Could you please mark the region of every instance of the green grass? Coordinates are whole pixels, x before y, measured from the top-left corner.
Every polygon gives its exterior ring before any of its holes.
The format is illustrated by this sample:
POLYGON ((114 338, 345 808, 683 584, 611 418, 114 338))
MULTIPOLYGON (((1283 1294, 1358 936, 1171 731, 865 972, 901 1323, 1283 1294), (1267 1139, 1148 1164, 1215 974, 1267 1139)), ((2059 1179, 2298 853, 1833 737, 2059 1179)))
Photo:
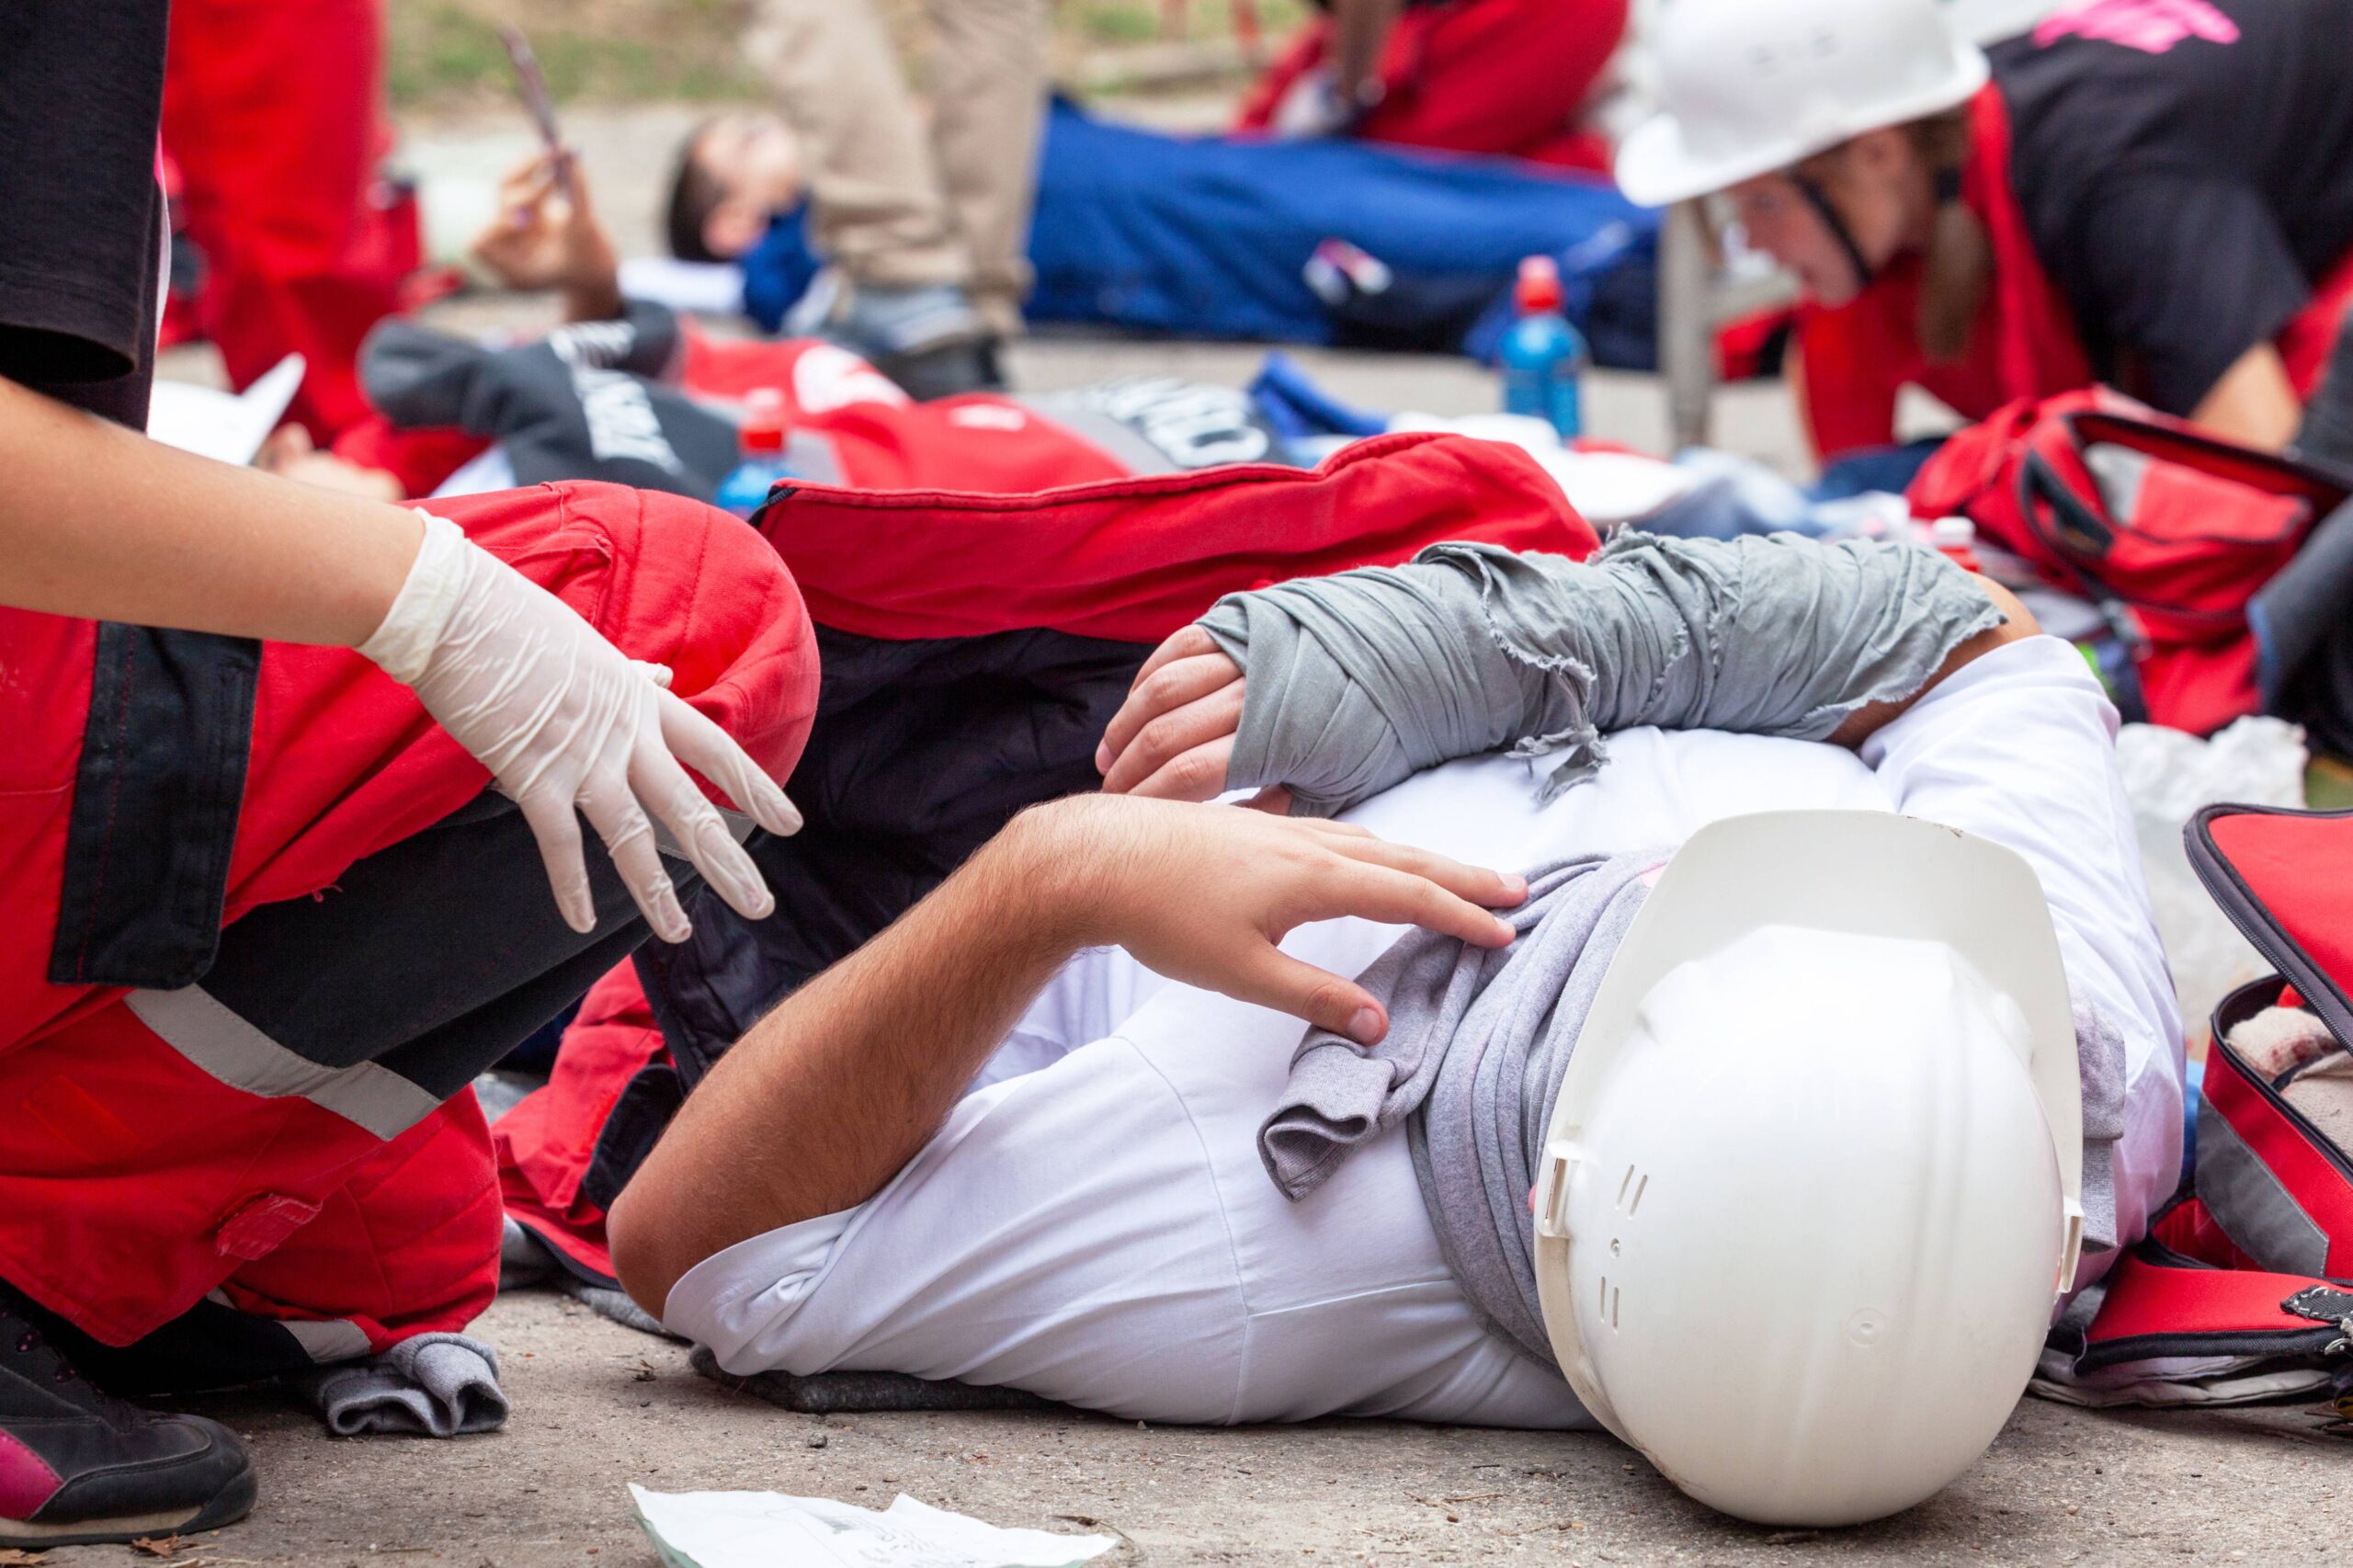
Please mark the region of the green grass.
MULTIPOLYGON (((741 60, 739 41, 753 0, 401 0, 388 7, 388 77, 390 100, 396 108, 442 108, 512 101, 511 75, 494 24, 509 19, 526 29, 558 101, 746 100, 764 96, 761 83, 741 60)), ((1097 49, 1118 50, 1159 40, 1159 0, 1061 0, 1055 11, 1059 59, 1097 49)), ((1205 42, 1231 36, 1233 17, 1227 0, 1189 0, 1186 36, 1205 42)), ((1311 9, 1307 0, 1260 0, 1261 26, 1270 47, 1287 35, 1311 9)), ((887 13, 904 16, 918 9, 917 0, 881 0, 887 13)), ((871 0, 832 0, 837 5, 864 4, 871 0)))
POLYGON ((661 6, 607 6, 608 17, 559 13, 543 21, 529 7, 455 0, 414 0, 392 8, 388 42, 388 91, 395 108, 510 100, 514 91, 507 60, 494 29, 495 14, 514 12, 529 35, 556 101, 733 100, 760 96, 762 85, 739 58, 740 7, 728 0, 667 0, 661 6))

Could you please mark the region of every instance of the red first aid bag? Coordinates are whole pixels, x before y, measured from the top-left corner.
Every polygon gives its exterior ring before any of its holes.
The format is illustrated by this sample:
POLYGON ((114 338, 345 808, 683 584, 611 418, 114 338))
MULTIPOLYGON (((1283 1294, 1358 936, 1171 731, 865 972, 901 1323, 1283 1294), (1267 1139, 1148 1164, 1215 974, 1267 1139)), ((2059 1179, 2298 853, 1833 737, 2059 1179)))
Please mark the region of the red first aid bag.
POLYGON ((2103 387, 2021 401, 1949 438, 1917 473, 1907 497, 1917 517, 1967 516, 1987 541, 2022 559, 2049 585, 2091 601, 2129 652, 2139 691, 2121 693, 2128 716, 2201 733, 2262 709, 2261 651, 2248 612, 2252 600, 2293 560, 2319 521, 2353 495, 2353 479, 2321 466, 2253 450, 2208 436, 2103 387))
POLYGON ((2353 1413, 2353 1018, 2346 984, 2353 976, 2353 884, 2341 870, 2353 858, 2353 814, 2221 804, 2204 808, 2185 830, 2190 860, 2211 893, 2279 972, 2237 989, 2217 1006, 2196 1124, 2192 1187, 2157 1219, 2150 1236, 2111 1269, 2089 1324, 2060 1328, 2042 1392, 2144 1403, 2227 1403, 2326 1389, 2341 1415, 2353 1413))

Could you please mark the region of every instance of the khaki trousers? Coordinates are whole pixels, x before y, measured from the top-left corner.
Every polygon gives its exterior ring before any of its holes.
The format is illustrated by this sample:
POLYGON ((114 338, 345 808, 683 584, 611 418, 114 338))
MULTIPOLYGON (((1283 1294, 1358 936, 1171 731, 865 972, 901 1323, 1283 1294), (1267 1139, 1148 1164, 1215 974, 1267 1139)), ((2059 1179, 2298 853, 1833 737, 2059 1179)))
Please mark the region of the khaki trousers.
POLYGON ((779 109, 807 146, 814 246, 857 283, 888 288, 950 283, 967 289, 976 307, 999 331, 1017 331, 1019 302, 1030 282, 1025 249, 1045 98, 1045 54, 1050 0, 923 0, 936 44, 926 75, 932 113, 928 138, 873 0, 761 0, 746 49, 775 87, 779 109))

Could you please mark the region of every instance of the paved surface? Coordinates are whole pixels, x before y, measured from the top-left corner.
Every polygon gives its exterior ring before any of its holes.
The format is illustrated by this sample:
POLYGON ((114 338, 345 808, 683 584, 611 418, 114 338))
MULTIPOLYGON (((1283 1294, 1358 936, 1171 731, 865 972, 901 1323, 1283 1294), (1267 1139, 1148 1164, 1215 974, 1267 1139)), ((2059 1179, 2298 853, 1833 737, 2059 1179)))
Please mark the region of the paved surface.
MULTIPOLYGON (((250 1436, 265 1472, 261 1504, 248 1523, 191 1545, 181 1560, 227 1564, 428 1562, 503 1568, 640 1568, 656 1560, 632 1520, 625 1483, 668 1490, 770 1489, 884 1506, 898 1491, 1005 1526, 1100 1530, 1130 1543, 1107 1562, 1300 1564, 1521 1560, 1563 1564, 2115 1563, 2327 1561, 2353 1528, 2353 1448, 2303 1412, 2109 1415, 2029 1401, 1984 1460, 1940 1496, 1893 1521, 1847 1532, 1776 1532, 1732 1523, 1688 1502, 1608 1438, 1361 1423, 1221 1430, 1150 1426, 1083 1416, 968 1415, 815 1417, 786 1414, 696 1378, 679 1348, 607 1323, 568 1301, 536 1292, 502 1301, 481 1327, 500 1347, 517 1412, 505 1432, 449 1442, 328 1438, 312 1416, 259 1395, 204 1405, 250 1436)), ((92 1568, 130 1560, 121 1548, 53 1551, 54 1568, 92 1568)))
MULTIPOLYGON (((884 1506, 897 1490, 1006 1525, 1101 1529, 1131 1543, 1115 1561, 1329 1564, 1415 1559, 1447 1563, 1517 1557, 1558 1563, 2122 1563, 2322 1560, 2353 1530, 2353 1448, 2307 1411, 2103 1415, 2029 1401, 1985 1460, 1941 1496, 1893 1521, 1847 1533, 1772 1532, 1733 1524, 1688 1502, 1608 1439, 1366 1423, 1222 1431, 1150 1427, 1076 1416, 939 1415, 818 1419, 784 1414, 694 1378, 678 1348, 609 1324, 567 1301, 534 1293, 502 1301, 480 1327, 500 1347, 517 1413, 503 1433, 448 1443, 328 1439, 312 1416, 265 1395, 209 1404, 251 1437, 264 1469, 264 1498, 253 1519, 180 1555, 219 1563, 649 1564, 655 1560, 630 1515, 625 1482, 668 1489, 778 1489, 884 1506)), ((568 119, 625 242, 647 246, 666 151, 691 116, 659 108, 568 119)), ((1039 340, 1012 355, 1017 381, 1038 391, 1140 371, 1240 382, 1263 351, 1229 346, 1039 340)), ((1340 395, 1373 405, 1455 415, 1494 407, 1489 374, 1456 359, 1312 353, 1300 356, 1340 395)), ((1796 472, 1805 461, 1794 421, 1777 389, 1728 392, 1718 405, 1717 441, 1796 472)), ((1664 393, 1650 378, 1597 374, 1588 395, 1594 431, 1649 449, 1665 442, 1664 393)), ((529 143, 507 130, 458 127, 413 141, 433 165, 494 171, 529 143)), ((436 312, 449 325, 528 328, 552 319, 546 301, 474 298, 436 312)), ((129 1561, 120 1548, 51 1552, 56 1568, 129 1561)), ((169 373, 208 380, 218 373, 201 351, 173 356, 169 373)))

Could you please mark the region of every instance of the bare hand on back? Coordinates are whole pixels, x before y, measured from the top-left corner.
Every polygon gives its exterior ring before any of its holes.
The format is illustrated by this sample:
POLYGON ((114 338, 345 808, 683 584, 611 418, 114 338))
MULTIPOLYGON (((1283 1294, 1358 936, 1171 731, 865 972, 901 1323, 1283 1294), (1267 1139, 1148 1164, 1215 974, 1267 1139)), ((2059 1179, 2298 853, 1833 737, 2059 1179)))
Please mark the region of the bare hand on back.
POLYGON ((1382 840, 1352 824, 1098 795, 1071 797, 1025 815, 1009 836, 1040 875, 1068 880, 1061 901, 1073 912, 1081 943, 1121 946, 1149 968, 1172 979, 1286 1012, 1368 1045, 1387 1032, 1386 1011, 1362 986, 1283 953, 1277 945, 1296 926, 1346 916, 1417 926, 1485 948, 1506 946, 1514 932, 1490 910, 1518 906, 1527 896, 1525 879, 1462 864, 1430 851, 1382 840))

